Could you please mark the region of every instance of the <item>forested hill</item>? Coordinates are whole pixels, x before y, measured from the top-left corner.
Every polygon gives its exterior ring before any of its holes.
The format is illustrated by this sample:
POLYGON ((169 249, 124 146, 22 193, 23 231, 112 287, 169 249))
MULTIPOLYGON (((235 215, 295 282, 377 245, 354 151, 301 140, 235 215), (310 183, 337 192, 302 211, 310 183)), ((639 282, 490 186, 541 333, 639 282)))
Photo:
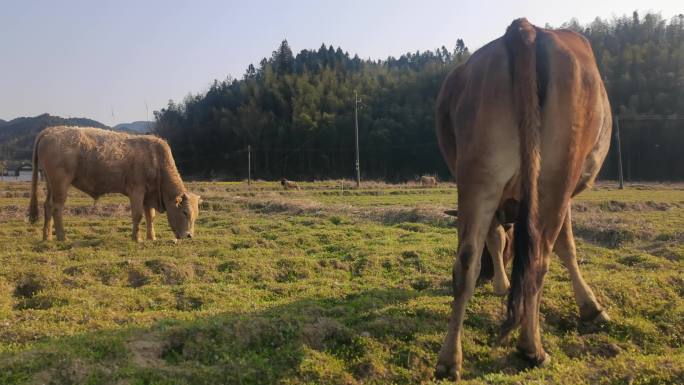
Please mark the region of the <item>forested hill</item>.
MULTIPOLYGON (((438 173, 446 178, 448 173, 437 147, 434 132, 434 102, 442 81, 450 69, 468 59, 469 50, 460 38, 455 48, 411 53, 384 60, 365 60, 334 47, 322 45, 318 50, 303 50, 295 56, 285 40, 269 58, 263 59, 257 67, 250 65, 242 78, 215 82, 205 94, 187 96, 181 103, 170 102, 167 107, 155 113, 158 134, 169 140, 180 168, 186 173, 207 177, 245 178, 247 173, 247 146, 251 144, 253 176, 265 179, 284 177, 296 179, 320 179, 352 176, 354 168, 354 90, 358 91, 360 99, 359 119, 362 174, 364 178, 406 180, 423 173, 438 173)), ((591 40, 615 112, 627 118, 645 114, 671 117, 684 114, 684 15, 666 20, 654 13, 640 17, 636 14, 609 21, 598 19, 586 26, 572 21, 561 27, 580 31, 591 40)), ((621 124, 628 177, 635 179, 683 179, 684 154, 679 150, 684 143, 684 123, 680 120, 652 119, 648 121, 625 121, 621 124)), ((611 153, 603 173, 604 177, 615 177, 615 155, 611 153)))
POLYGON ((45 113, 34 117, 20 117, 0 124, 0 160, 30 160, 33 149, 33 143, 36 135, 46 127, 61 125, 90 127, 107 128, 107 126, 95 120, 84 118, 63 118, 45 113))

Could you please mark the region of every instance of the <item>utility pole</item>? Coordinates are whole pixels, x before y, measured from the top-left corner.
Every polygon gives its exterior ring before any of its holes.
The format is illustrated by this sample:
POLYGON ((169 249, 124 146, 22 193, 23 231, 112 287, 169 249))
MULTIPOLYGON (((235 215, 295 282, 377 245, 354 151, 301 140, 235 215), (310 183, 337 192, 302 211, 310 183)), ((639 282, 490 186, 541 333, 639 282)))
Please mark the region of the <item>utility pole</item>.
POLYGON ((248 186, 251 185, 251 145, 248 145, 247 151, 248 153, 248 186))
POLYGON ((359 140, 358 117, 358 104, 361 100, 358 97, 357 91, 355 91, 355 141, 356 155, 355 162, 356 178, 356 182, 357 188, 360 188, 360 172, 359 151, 359 140))
POLYGON ((622 164, 621 145, 620 136, 619 115, 615 115, 616 131, 616 136, 615 136, 617 144, 618 166, 619 189, 624 189, 623 167, 622 164))
POLYGON ((148 133, 150 132, 149 117, 149 107, 147 101, 145 101, 146 113, 146 123, 148 133))

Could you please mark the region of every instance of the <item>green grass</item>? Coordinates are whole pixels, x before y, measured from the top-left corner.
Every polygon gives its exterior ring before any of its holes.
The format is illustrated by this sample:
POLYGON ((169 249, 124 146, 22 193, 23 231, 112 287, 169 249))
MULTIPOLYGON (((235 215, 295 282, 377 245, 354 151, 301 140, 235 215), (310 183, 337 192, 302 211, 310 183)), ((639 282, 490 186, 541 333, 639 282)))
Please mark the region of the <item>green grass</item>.
MULTIPOLYGON (((173 244, 165 216, 158 217, 156 227, 161 240, 137 244, 129 241, 130 221, 125 197, 105 196, 95 205, 88 197, 72 191, 66 218, 67 242, 40 242, 42 226, 25 222, 28 183, 0 183, 0 384, 46 383, 65 384, 209 384, 428 383, 447 324, 451 298, 450 272, 457 241, 454 220, 440 213, 455 206, 456 194, 453 184, 425 190, 415 185, 366 184, 361 190, 352 189, 349 181, 302 183, 302 191, 281 191, 276 183, 194 183, 189 186, 204 197, 195 239, 173 244)), ((515 355, 513 345, 492 347, 503 313, 503 299, 493 296, 490 283, 480 286, 468 307, 464 340, 464 382, 504 384, 531 383, 566 384, 664 384, 684 382, 684 189, 679 185, 630 186, 624 191, 603 184, 581 195, 575 204, 575 228, 584 276, 615 322, 599 331, 580 326, 567 274, 555 258, 546 280, 542 310, 543 341, 554 360, 550 368, 530 369, 515 355)))

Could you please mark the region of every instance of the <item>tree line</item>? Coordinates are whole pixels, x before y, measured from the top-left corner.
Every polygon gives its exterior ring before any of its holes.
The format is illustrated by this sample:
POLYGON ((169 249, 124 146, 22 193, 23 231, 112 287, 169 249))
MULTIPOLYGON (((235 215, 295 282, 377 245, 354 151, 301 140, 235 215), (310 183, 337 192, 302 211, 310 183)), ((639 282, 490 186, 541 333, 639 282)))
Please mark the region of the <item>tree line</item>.
MULTIPOLYGON (((157 134, 169 140, 181 172, 199 177, 241 179, 247 176, 247 145, 251 146, 252 176, 263 179, 319 179, 352 177, 354 172, 354 91, 358 92, 361 102, 358 116, 362 176, 369 179, 406 180, 429 172, 448 178, 448 172, 437 147, 434 131, 434 103, 442 81, 450 69, 464 62, 471 55, 464 41, 458 38, 453 50, 445 48, 410 53, 381 60, 362 59, 338 48, 323 45, 317 50, 303 50, 295 55, 286 40, 257 66, 249 65, 241 79, 216 80, 203 94, 189 95, 181 102, 170 101, 167 107, 155 112, 157 134)), ((684 144, 684 122, 675 118, 684 114, 684 15, 669 19, 650 13, 642 17, 635 12, 632 16, 604 20, 599 18, 585 26, 573 20, 560 26, 582 32, 591 41, 615 114, 620 114, 626 175, 632 179, 684 179, 684 154, 679 150, 684 144), (636 120, 645 115, 651 120, 636 120)), ((617 170, 614 145, 601 176, 615 179, 617 170)))

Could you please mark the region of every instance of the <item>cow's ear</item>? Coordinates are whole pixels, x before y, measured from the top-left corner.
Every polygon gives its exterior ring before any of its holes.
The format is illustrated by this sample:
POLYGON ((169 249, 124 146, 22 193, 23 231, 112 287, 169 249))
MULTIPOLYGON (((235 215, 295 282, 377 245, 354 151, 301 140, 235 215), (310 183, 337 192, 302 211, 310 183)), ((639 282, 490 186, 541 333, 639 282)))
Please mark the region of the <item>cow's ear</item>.
POLYGON ((180 207, 183 201, 183 195, 178 195, 175 200, 175 204, 177 208, 180 207))

